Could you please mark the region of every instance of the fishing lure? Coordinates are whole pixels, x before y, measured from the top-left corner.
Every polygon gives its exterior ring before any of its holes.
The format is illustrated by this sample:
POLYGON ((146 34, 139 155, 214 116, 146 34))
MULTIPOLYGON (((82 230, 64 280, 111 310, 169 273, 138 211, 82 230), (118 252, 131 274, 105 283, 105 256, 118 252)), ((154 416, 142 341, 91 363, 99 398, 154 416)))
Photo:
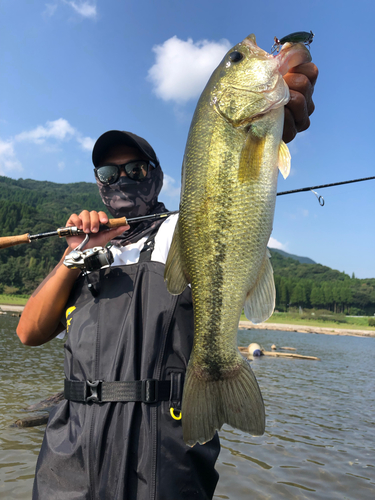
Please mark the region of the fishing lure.
POLYGON ((295 32, 283 37, 279 40, 275 35, 274 39, 274 43, 272 47, 272 52, 279 51, 281 46, 287 42, 292 43, 303 43, 308 47, 312 42, 314 37, 314 33, 312 31, 308 32, 301 31, 299 32, 295 32))

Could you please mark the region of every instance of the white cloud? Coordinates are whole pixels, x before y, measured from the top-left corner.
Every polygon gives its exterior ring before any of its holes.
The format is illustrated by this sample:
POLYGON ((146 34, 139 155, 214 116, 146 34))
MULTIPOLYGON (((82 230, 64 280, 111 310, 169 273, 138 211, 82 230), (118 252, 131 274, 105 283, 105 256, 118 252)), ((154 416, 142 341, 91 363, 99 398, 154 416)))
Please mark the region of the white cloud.
POLYGON ((218 42, 203 40, 194 43, 190 38, 186 41, 181 40, 175 36, 165 41, 162 45, 154 46, 152 50, 156 55, 156 62, 149 70, 147 79, 153 83, 155 94, 160 98, 166 101, 174 101, 180 104, 199 96, 211 74, 231 46, 230 42, 225 39, 218 42))
POLYGON ((79 0, 75 1, 64 0, 65 3, 73 8, 75 12, 82 16, 86 18, 95 19, 97 15, 96 4, 96 2, 94 1, 79 0))
POLYGON ((287 250, 287 245, 280 242, 275 239, 276 238, 270 237, 268 244, 268 247, 273 248, 279 249, 285 251, 287 250))
MULTIPOLYGON (((83 137, 81 133, 74 128, 66 119, 60 118, 53 121, 48 121, 44 126, 40 125, 29 131, 25 131, 15 136, 14 140, 17 142, 21 142, 25 141, 34 143, 35 144, 44 144, 49 140, 60 142, 66 140, 75 139, 80 145, 83 150, 88 151, 92 151, 95 141, 95 140, 89 137, 83 137)), ((47 142, 46 147, 53 150, 55 149, 53 144, 47 142)))
POLYGON ((77 142, 81 145, 82 149, 88 151, 92 151, 93 148, 96 141, 93 139, 89 137, 79 137, 78 135, 77 140, 77 142))
POLYGON ((72 8, 76 13, 84 18, 89 19, 95 19, 97 16, 97 9, 95 0, 56 0, 54 3, 45 3, 45 11, 42 13, 46 16, 51 17, 55 14, 59 4, 65 4, 72 8))
POLYGON ((52 17, 55 13, 57 9, 58 5, 57 3, 53 3, 51 4, 45 4, 45 12, 44 10, 43 14, 49 17, 52 17))
POLYGON ((288 147, 290 151, 292 157, 297 155, 298 154, 300 150, 304 149, 309 139, 309 131, 305 131, 299 132, 293 140, 289 144, 288 142, 288 147))
POLYGON ((171 197, 179 197, 180 195, 181 188, 180 186, 176 186, 176 180, 164 173, 163 186, 161 193, 163 195, 171 197))
MULTIPOLYGON (((22 163, 17 159, 15 148, 20 147, 20 144, 28 142, 38 146, 42 145, 44 152, 55 152, 61 150, 60 143, 64 141, 76 141, 80 146, 82 150, 91 152, 95 141, 91 138, 83 135, 76 129, 63 117, 53 121, 47 121, 45 125, 39 125, 32 130, 21 132, 10 139, 6 141, 0 139, 0 175, 6 175, 15 171, 23 171, 22 163)), ((66 164, 61 160, 58 164, 58 169, 63 170, 66 164)))
POLYGON ((21 164, 16 157, 14 149, 14 145, 13 141, 2 141, 0 138, 0 175, 6 175, 15 171, 22 171, 23 169, 21 164))
POLYGON ((15 141, 29 141, 38 144, 44 143, 46 139, 50 139, 63 140, 71 137, 75 135, 76 133, 75 129, 69 124, 67 120, 61 118, 54 121, 47 121, 45 126, 38 125, 35 129, 28 131, 23 132, 15 136, 15 141))

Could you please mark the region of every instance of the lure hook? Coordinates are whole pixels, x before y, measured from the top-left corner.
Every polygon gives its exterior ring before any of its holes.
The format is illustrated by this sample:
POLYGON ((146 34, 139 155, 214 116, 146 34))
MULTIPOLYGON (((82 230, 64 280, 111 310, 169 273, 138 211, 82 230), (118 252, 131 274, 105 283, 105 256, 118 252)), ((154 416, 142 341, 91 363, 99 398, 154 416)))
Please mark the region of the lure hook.
POLYGON ((310 190, 317 198, 320 205, 320 206, 324 206, 325 202, 323 196, 319 195, 317 192, 312 189, 310 189, 310 190))

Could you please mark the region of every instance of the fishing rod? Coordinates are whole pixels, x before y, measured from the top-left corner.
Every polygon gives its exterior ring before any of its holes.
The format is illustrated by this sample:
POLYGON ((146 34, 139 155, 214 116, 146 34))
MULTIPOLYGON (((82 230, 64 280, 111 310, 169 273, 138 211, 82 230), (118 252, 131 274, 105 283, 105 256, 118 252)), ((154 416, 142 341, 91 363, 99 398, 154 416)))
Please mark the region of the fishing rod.
POLYGON ((315 189, 319 189, 336 186, 353 183, 371 180, 375 179, 375 175, 371 177, 363 178, 346 181, 344 181, 333 183, 321 185, 302 188, 294 190, 286 191, 277 193, 277 196, 279 196, 296 193, 302 192, 311 191, 316 195, 321 206, 324 206, 324 198, 314 191, 315 189))
MULTIPOLYGON (((25 243, 30 243, 33 241, 54 236, 65 237, 86 234, 83 230, 78 228, 75 226, 67 226, 69 227, 58 228, 57 230, 48 232, 31 235, 28 233, 21 235, 5 237, 0 237, 0 249, 14 246, 25 243)), ((116 228, 130 224, 140 222, 146 220, 159 219, 167 217, 170 215, 178 213, 178 211, 167 212, 154 214, 127 219, 126 217, 111 219, 105 224, 100 224, 99 228, 99 232, 110 229, 116 228)))
MULTIPOLYGON (((60 228, 54 231, 31 235, 28 233, 21 235, 5 237, 0 237, 0 249, 14 246, 25 243, 30 243, 35 240, 56 236, 63 237, 79 235, 84 234, 83 230, 73 226, 60 228)), ((110 219, 107 224, 100 224, 99 231, 111 229, 148 220, 158 220, 180 212, 177 210, 126 219, 126 217, 114 219, 110 219)), ((318 195, 314 190, 358 182, 366 181, 375 179, 375 176, 364 178, 308 187, 287 191, 277 193, 278 196, 302 192, 311 191, 316 195, 321 206, 324 206, 324 200, 322 196, 318 195)))

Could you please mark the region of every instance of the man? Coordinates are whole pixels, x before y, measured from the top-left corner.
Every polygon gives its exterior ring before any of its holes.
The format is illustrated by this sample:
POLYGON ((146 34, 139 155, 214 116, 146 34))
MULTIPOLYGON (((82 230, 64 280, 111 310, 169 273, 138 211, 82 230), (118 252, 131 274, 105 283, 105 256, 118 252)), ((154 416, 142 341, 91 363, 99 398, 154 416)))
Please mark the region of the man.
MULTIPOLYGON (((188 286, 180 296, 169 295, 164 284, 164 268, 177 216, 171 216, 166 220, 148 221, 99 233, 99 223, 107 223, 106 213, 83 211, 80 215, 72 214, 66 225, 80 228, 91 237, 85 248, 104 246, 111 240, 114 261, 111 267, 92 272, 86 278, 77 271, 63 266, 64 257, 82 241, 82 236, 67 238, 68 247, 61 261, 34 293, 26 306, 17 330, 20 340, 27 345, 39 345, 52 339, 66 328, 68 335, 65 347, 65 400, 51 413, 38 462, 32 499, 121 499, 142 500, 211 499, 218 479, 214 466, 219 450, 218 436, 203 446, 186 447, 182 439, 180 413, 183 379, 193 342, 193 320, 191 294, 188 286)), ((103 202, 114 217, 131 217, 167 211, 157 198, 162 186, 162 172, 156 154, 147 141, 129 132, 111 131, 102 135, 95 144, 93 152, 96 179, 103 202)), ((307 129, 313 108, 312 95, 317 73, 316 67, 310 63, 295 68, 284 77, 291 90, 291 100, 286 111, 284 139, 287 143, 298 131, 307 129)))

